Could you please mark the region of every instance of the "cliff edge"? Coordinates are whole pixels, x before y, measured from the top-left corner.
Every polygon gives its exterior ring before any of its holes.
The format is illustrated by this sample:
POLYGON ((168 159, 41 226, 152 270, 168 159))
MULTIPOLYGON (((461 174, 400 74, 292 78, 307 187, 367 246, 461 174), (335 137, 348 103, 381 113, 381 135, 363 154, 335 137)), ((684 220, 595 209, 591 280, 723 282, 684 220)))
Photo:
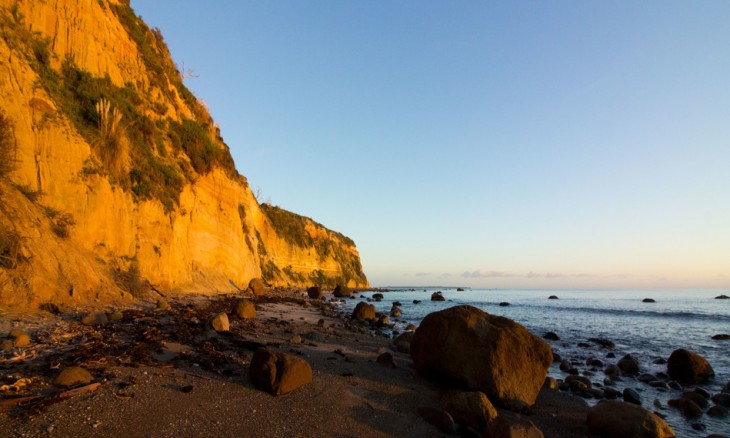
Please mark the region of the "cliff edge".
POLYGON ((368 287, 354 241, 313 221, 279 208, 258 203, 245 178, 237 173, 227 145, 204 105, 186 87, 158 29, 149 29, 124 0, 0 0, 0 162, 0 239, 0 305, 36 305, 46 302, 71 302, 124 299, 150 288, 179 292, 216 293, 245 288, 251 278, 261 277, 274 286, 336 285, 368 287))

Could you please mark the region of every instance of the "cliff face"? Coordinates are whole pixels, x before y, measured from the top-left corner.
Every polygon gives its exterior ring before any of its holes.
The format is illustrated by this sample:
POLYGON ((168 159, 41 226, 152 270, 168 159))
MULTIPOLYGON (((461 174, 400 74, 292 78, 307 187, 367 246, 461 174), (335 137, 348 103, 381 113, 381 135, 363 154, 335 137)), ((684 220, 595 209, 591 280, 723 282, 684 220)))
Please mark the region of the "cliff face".
POLYGON ((158 31, 148 29, 123 0, 0 0, 0 111, 8 121, 16 168, 0 178, 0 303, 33 304, 48 301, 107 300, 129 296, 146 280, 157 289, 212 293, 246 286, 251 278, 262 277, 273 285, 348 284, 353 287, 368 286, 353 241, 308 219, 274 207, 259 206, 245 179, 235 171, 229 152, 206 108, 186 89, 158 31))

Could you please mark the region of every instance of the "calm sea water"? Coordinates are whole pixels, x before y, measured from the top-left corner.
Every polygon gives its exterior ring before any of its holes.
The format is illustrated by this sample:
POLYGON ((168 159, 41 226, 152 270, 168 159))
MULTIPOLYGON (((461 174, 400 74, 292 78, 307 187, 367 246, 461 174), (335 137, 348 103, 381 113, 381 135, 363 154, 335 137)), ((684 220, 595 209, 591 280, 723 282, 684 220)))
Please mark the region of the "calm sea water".
MULTIPOLYGON (((666 365, 652 364, 655 359, 667 359, 674 349, 684 348, 697 352, 706 358, 713 367, 716 377, 711 383, 700 385, 714 395, 730 380, 730 341, 718 341, 711 339, 714 334, 730 333, 730 300, 718 300, 713 298, 721 294, 730 295, 727 290, 629 290, 613 291, 501 290, 469 289, 462 291, 451 289, 389 289, 381 302, 372 302, 378 311, 389 312, 394 301, 402 302, 402 317, 395 319, 395 330, 403 330, 408 323, 417 324, 429 313, 456 305, 467 304, 475 306, 491 314, 507 317, 516 321, 538 336, 550 331, 557 333, 561 339, 557 341, 547 341, 560 356, 567 359, 593 357, 603 360, 605 364, 615 363, 624 355, 630 353, 639 358, 642 373, 666 372, 666 365), (590 348, 578 347, 578 343, 587 341, 591 337, 607 338, 615 343, 615 359, 606 358, 607 350, 594 346, 590 348), (441 290, 447 302, 431 302, 430 297, 435 290, 441 290), (643 298, 653 298, 656 303, 642 303, 643 298), (548 300, 549 295, 557 295, 559 300, 548 300), (510 306, 500 307, 500 302, 509 302, 510 306), (413 304, 413 300, 421 300, 420 304, 413 304)), ((630 386, 641 393, 643 407, 663 414, 679 436, 704 437, 712 433, 730 434, 730 419, 718 420, 705 415, 695 420, 686 420, 673 408, 667 406, 667 400, 680 397, 681 391, 659 391, 632 378, 624 378, 614 387, 619 390, 630 386), (696 431, 692 426, 693 422, 704 425, 706 430, 696 431), (662 407, 653 406, 656 399, 662 407)), ((557 364, 553 364, 549 374, 557 379, 563 379, 567 374, 560 371, 557 364)), ((350 311, 363 298, 345 301, 343 310, 350 311)), ((590 380, 602 383, 604 376, 600 369, 590 380)), ((368 292, 361 295, 369 299, 374 293, 368 292)), ((580 370, 587 370, 589 366, 582 366, 580 370)))

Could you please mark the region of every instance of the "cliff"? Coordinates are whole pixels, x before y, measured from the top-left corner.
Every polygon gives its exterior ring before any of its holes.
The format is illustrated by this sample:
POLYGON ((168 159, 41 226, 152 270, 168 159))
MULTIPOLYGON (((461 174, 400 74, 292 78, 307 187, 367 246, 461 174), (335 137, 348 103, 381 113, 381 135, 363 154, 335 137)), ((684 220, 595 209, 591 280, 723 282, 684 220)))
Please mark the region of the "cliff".
POLYGON ((0 0, 0 123, 0 158, 9 153, 11 166, 0 174, 0 304, 21 305, 55 302, 124 299, 148 287, 179 292, 217 293, 244 288, 252 278, 261 277, 274 286, 332 285, 344 282, 352 287, 368 287, 354 242, 307 218, 256 201, 244 177, 236 172, 229 150, 204 105, 185 86, 159 31, 149 29, 124 0, 0 0))

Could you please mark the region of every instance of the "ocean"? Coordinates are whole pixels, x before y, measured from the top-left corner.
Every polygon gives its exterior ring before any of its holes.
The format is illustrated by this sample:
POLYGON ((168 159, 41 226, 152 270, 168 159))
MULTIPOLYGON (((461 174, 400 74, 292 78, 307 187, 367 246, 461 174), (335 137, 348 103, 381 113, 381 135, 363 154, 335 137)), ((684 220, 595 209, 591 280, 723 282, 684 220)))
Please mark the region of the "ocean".
MULTIPOLYGON (((708 360, 715 372, 715 378, 709 383, 698 385, 715 395, 730 381, 730 340, 713 340, 712 336, 718 334, 730 334, 730 300, 714 299, 720 294, 730 295, 727 290, 531 290, 482 289, 422 288, 389 288, 381 302, 372 302, 379 312, 390 312, 393 302, 401 302, 402 317, 390 319, 395 325, 393 331, 403 331, 408 324, 418 324, 427 314, 452 306, 466 304, 475 306, 489 313, 509 318, 521 324, 534 334, 541 337, 547 332, 555 332, 561 339, 557 341, 547 341, 563 359, 584 359, 591 357, 602 360, 605 365, 614 364, 626 354, 631 354, 639 359, 642 373, 666 372, 666 365, 653 363, 659 359, 667 359, 674 349, 685 348, 700 354, 708 360), (588 342, 588 338, 604 338, 616 343, 611 351, 588 342), (431 293, 442 290, 446 302, 430 301, 431 293), (643 303, 644 298, 654 299, 655 303, 643 303), (606 358, 609 351, 615 354, 615 358, 606 358), (553 294, 559 299, 547 299, 553 294), (506 302, 509 306, 499 306, 506 302)), ((638 390, 642 399, 642 406, 661 414, 680 437, 705 437, 712 433, 730 434, 730 418, 716 419, 706 415, 694 420, 685 419, 677 409, 668 406, 668 400, 681 397, 681 391, 656 389, 631 377, 623 377, 613 387, 621 392, 626 386, 638 390)), ((346 300, 342 310, 349 313, 362 298, 371 298, 375 292, 355 293, 358 299, 346 300)), ((559 370, 559 363, 554 363, 547 375, 563 380, 568 374, 559 370)), ((592 382, 603 383, 603 369, 598 369, 591 378, 592 382)), ((580 371, 590 370, 588 365, 578 367, 580 371)), ((590 404, 595 404, 598 400, 586 400, 590 404)))

